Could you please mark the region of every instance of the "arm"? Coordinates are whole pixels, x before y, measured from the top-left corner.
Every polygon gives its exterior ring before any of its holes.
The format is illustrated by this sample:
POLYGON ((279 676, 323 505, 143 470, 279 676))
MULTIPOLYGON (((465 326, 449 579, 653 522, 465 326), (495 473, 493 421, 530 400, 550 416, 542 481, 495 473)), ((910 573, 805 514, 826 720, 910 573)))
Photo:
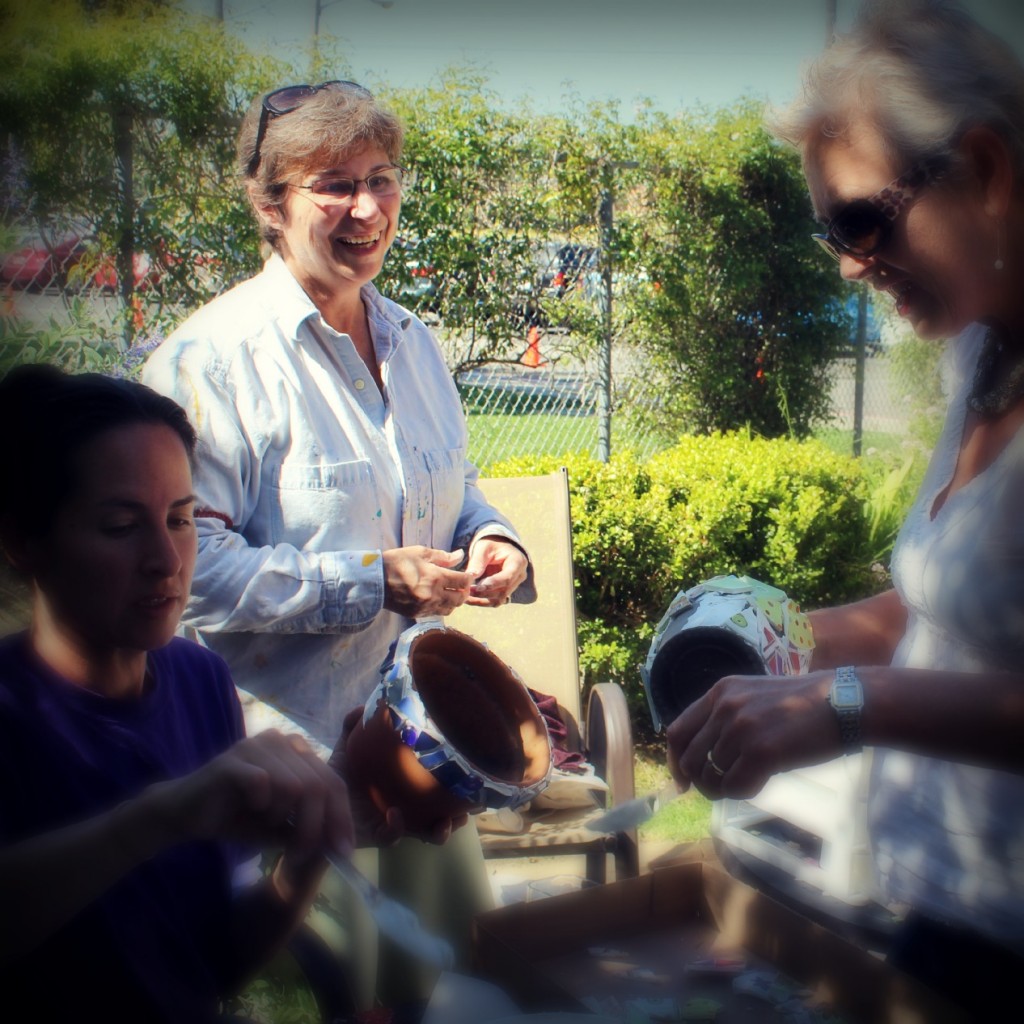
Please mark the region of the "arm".
MULTIPOLYGON (((273 393, 242 352, 225 368, 199 341, 170 341, 167 350, 159 349, 145 366, 145 383, 171 397, 189 411, 202 440, 195 473, 199 551, 185 623, 205 632, 336 633, 364 630, 384 607, 410 617, 446 613, 466 598, 471 577, 453 568, 463 555, 417 545, 385 551, 369 548, 314 550, 289 543, 261 544, 252 541, 254 516, 267 515, 264 491, 275 483, 264 479, 264 458, 271 443, 297 442, 268 410, 288 405, 289 396, 273 393)), ((373 490, 372 480, 356 472, 343 484, 357 496, 373 490)))
POLYGON ((292 865, 311 864, 325 847, 347 855, 354 845, 354 832, 345 784, 297 737, 268 732, 240 742, 189 776, 151 786, 134 799, 82 823, 16 843, 0 851, 0 885, 5 911, 0 917, 0 956, 7 957, 34 948, 138 865, 176 844, 192 840, 232 839, 284 845, 287 864, 278 880, 277 895, 283 909, 267 922, 271 939, 280 942, 307 904, 318 866, 305 873, 290 870, 292 865))
POLYGON ((250 353, 242 349, 231 354, 229 363, 205 338, 173 337, 150 356, 142 374, 144 383, 179 403, 188 413, 201 439, 194 472, 199 550, 191 596, 184 622, 204 631, 308 633, 354 631, 365 628, 380 611, 384 591, 378 551, 308 552, 287 544, 252 544, 242 533, 254 515, 264 485, 263 457, 282 429, 271 412, 287 400, 269 389, 250 353))
POLYGON ((811 669, 821 669, 860 664, 889 665, 898 644, 906 631, 907 613, 895 590, 890 589, 880 594, 843 606, 813 611, 809 614, 815 645, 811 661, 811 669))
MULTIPOLYGON (((798 677, 726 677, 686 710, 668 727, 669 767, 683 790, 692 784, 710 797, 748 797, 757 793, 773 773, 828 760, 842 753, 837 716, 826 700, 834 675, 829 669, 798 677), (716 775, 707 758, 710 750, 724 775, 716 775)), ((1024 675, 1013 673, 979 674, 871 666, 856 669, 864 687, 863 739, 866 744, 882 746, 1024 774, 1024 675)))
MULTIPOLYGON (((264 456, 276 437, 287 428, 267 411, 288 403, 288 396, 274 395, 244 352, 237 352, 227 368, 200 341, 171 339, 166 349, 158 350, 144 368, 145 382, 187 409, 202 438, 195 474, 199 552, 185 623, 207 632, 327 633, 352 632, 366 628, 385 606, 409 615, 438 613, 431 603, 438 593, 450 596, 468 590, 468 575, 447 576, 450 566, 458 562, 449 553, 423 547, 397 548, 397 555, 375 549, 311 550, 288 543, 262 544, 251 542, 253 518, 269 481, 264 479, 264 456)), ((371 483, 358 476, 348 484, 356 490, 371 483)))

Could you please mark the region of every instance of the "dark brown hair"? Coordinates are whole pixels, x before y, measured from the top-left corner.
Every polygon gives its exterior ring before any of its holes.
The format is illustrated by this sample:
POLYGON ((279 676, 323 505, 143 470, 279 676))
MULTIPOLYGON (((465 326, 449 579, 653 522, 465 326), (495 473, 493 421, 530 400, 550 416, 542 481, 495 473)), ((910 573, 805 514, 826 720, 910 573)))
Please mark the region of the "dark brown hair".
POLYGON ((13 368, 0 382, 0 471, 8 499, 0 509, 0 523, 5 537, 36 538, 47 535, 57 513, 78 487, 76 460, 81 449, 105 431, 136 424, 164 424, 179 436, 191 461, 198 437, 184 410, 176 402, 135 381, 108 377, 97 373, 71 375, 51 365, 31 364, 13 368))

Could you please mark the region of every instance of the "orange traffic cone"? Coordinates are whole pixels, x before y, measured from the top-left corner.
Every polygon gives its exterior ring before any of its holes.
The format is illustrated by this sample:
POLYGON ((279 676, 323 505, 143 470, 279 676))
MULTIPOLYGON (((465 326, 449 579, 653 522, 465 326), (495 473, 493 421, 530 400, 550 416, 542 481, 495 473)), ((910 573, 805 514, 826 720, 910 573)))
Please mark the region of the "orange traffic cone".
POLYGON ((521 363, 528 367, 536 368, 546 364, 540 356, 539 345, 540 333, 538 327, 532 326, 528 333, 528 346, 521 359, 521 363))
POLYGON ((141 300, 137 295, 133 295, 131 300, 132 320, 133 326, 135 330, 141 332, 145 326, 145 318, 141 300))

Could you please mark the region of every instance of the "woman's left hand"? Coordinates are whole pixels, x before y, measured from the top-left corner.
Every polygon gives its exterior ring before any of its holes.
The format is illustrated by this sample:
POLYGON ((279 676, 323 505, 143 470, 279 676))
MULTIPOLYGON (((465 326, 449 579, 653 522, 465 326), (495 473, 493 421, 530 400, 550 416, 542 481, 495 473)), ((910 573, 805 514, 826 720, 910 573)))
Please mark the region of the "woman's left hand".
POLYGON ((463 814, 453 818, 444 818, 434 822, 428 833, 421 834, 407 828, 400 808, 392 806, 382 811, 367 790, 353 781, 348 749, 349 738, 363 715, 363 707, 354 707, 344 717, 342 732, 328 761, 329 765, 348 785, 348 796, 355 824, 357 846, 389 847, 407 835, 438 845, 444 844, 453 832, 467 823, 469 815, 463 814))
POLYGON ((730 676, 720 679, 707 693, 684 710, 667 729, 668 761, 673 778, 684 792, 691 784, 711 799, 726 797, 743 799, 755 796, 774 773, 825 761, 839 755, 841 748, 837 717, 827 700, 833 674, 830 670, 795 677, 730 676))
POLYGON ((466 570, 475 581, 471 587, 466 603, 470 605, 496 607, 508 602, 516 589, 527 577, 528 559, 521 549, 504 538, 495 536, 485 536, 476 540, 472 546, 466 570))

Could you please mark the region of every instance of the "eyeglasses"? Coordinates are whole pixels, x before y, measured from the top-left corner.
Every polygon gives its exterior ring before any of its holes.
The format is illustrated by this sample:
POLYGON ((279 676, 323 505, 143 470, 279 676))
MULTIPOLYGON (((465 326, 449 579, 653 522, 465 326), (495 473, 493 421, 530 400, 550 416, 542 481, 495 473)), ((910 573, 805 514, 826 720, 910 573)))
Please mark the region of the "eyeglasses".
POLYGON ((270 118, 285 115, 297 109, 308 99, 322 90, 330 88, 339 88, 350 89, 371 99, 373 94, 356 82, 344 80, 331 80, 315 86, 305 84, 285 87, 274 91, 265 96, 262 102, 262 106, 253 155, 247 167, 248 177, 254 175, 260 163, 262 145, 270 118))
POLYGON ((940 179, 946 165, 933 159, 919 163, 869 198, 855 200, 842 208, 828 224, 825 233, 812 234, 812 238, 837 262, 844 253, 862 259, 872 257, 885 246, 891 237, 895 221, 906 206, 917 197, 921 190, 940 179))
POLYGON ((350 202, 355 195, 359 184, 365 184, 369 192, 377 199, 386 199, 399 194, 404 186, 411 186, 415 180, 415 173, 397 165, 379 169, 363 179, 345 177, 325 176, 307 185, 292 184, 293 188, 307 190, 328 205, 335 205, 350 202))

